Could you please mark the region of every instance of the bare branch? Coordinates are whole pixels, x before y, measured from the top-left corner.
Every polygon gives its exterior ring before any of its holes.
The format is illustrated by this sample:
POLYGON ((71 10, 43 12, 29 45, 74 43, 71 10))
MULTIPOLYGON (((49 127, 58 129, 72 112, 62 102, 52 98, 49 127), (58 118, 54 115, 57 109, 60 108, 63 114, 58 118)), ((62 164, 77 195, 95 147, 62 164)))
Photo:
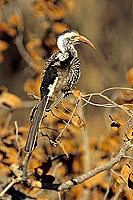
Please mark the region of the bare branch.
POLYGON ((98 93, 92 93, 84 95, 84 97, 87 97, 94 94, 98 94, 101 93, 102 94, 108 91, 115 90, 129 90, 133 91, 133 88, 125 87, 109 87, 111 88, 107 88, 98 93))
POLYGON ((101 172, 108 170, 109 170, 116 164, 121 161, 121 159, 125 157, 126 153, 132 146, 130 142, 130 141, 126 142, 125 142, 123 146, 115 157, 110 160, 110 161, 103 165, 95 168, 95 169, 90 170, 90 171, 75 178, 67 181, 65 183, 59 184, 43 183, 39 181, 33 180, 27 178, 27 169, 28 163, 31 153, 27 153, 26 155, 23 163, 25 168, 23 170, 23 177, 17 177, 17 178, 12 180, 0 194, 1 198, 6 192, 6 191, 16 183, 20 182, 21 181, 25 181, 27 182, 29 186, 36 188, 47 189, 58 191, 62 191, 68 189, 69 189, 75 185, 76 185, 80 184, 94 176, 101 172))
POLYGON ((110 174, 109 180, 108 187, 104 196, 103 200, 106 200, 109 193, 110 188, 112 179, 112 174, 110 174))
POLYGON ((117 155, 113 158, 107 163, 101 166, 97 167, 94 169, 80 176, 78 176, 78 177, 61 184, 58 188, 59 192, 60 191, 71 188, 72 186, 82 183, 86 180, 87 180, 101 172, 106 171, 104 170, 109 170, 116 164, 121 161, 121 160, 125 155, 129 148, 131 148, 131 146, 130 141, 125 143, 124 143, 123 147, 120 150, 117 155))
POLYGON ((115 90, 129 90, 133 91, 133 88, 125 87, 113 87, 105 89, 100 93, 104 93, 108 91, 115 90))
POLYGON ((23 42, 23 36, 24 35, 20 34, 16 37, 15 41, 16 47, 17 45, 18 50, 22 57, 25 61, 27 64, 28 65, 33 66, 31 67, 36 66, 36 64, 30 56, 26 50, 24 46, 22 40, 23 42))
POLYGON ((2 129, 6 129, 8 127, 13 115, 13 111, 11 110, 8 115, 4 125, 4 128, 2 129))
POLYGON ((55 141, 58 143, 58 140, 62 135, 65 131, 69 125, 74 114, 76 110, 79 103, 79 100, 78 100, 75 106, 69 119, 67 123, 60 133, 57 137, 55 141))
POLYGON ((115 195, 110 199, 112 200, 116 200, 120 197, 119 196, 123 191, 123 185, 121 185, 119 189, 115 195))
POLYGON ((100 107, 107 107, 105 108, 109 107, 107 108, 111 107, 109 108, 115 107, 123 110, 126 114, 132 118, 133 117, 133 113, 132 112, 129 108, 124 105, 120 105, 115 102, 105 95, 101 94, 104 92, 99 92, 101 93, 94 93, 85 95, 81 95, 82 99, 82 100, 91 105, 97 106, 100 107), (111 103, 108 104, 104 104, 94 103, 90 101, 93 96, 99 96, 106 100, 107 101, 111 103), (89 99, 87 100, 83 97, 88 97, 89 95, 89 99))
POLYGON ((28 179, 26 180, 28 184, 32 187, 36 188, 47 189, 59 191, 63 191, 64 190, 69 189, 75 185, 76 185, 80 184, 94 176, 104 171, 109 170, 119 162, 121 161, 121 159, 125 157, 126 153, 132 146, 130 143, 130 141, 126 142, 125 142, 123 146, 120 150, 117 155, 108 162, 105 164, 101 166, 99 166, 94 169, 93 169, 86 173, 81 175, 76 178, 66 181, 65 183, 59 184, 43 183, 39 181, 28 179))
POLYGON ((4 195, 8 190, 9 189, 15 184, 21 181, 22 179, 23 178, 19 177, 15 179, 12 179, 10 183, 6 186, 0 194, 0 197, 3 197, 4 195))
POLYGON ((18 128, 17 121, 15 121, 14 124, 15 124, 16 134, 16 141, 18 148, 18 159, 20 162, 20 157, 21 149, 18 137, 18 128))

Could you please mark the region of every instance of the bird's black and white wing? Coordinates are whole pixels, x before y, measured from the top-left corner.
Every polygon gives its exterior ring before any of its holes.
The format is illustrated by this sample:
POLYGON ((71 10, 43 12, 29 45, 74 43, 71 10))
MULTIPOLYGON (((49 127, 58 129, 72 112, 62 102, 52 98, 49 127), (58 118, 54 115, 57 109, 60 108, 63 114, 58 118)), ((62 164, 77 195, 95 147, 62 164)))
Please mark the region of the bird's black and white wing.
POLYGON ((44 113, 46 110, 49 100, 49 99, 53 92, 56 85, 58 79, 57 75, 57 71, 56 67, 53 67, 53 65, 58 65, 58 63, 55 63, 56 61, 55 57, 58 55, 54 54, 46 61, 46 63, 44 73, 42 79, 43 77, 42 83, 40 88, 41 96, 41 100, 38 105, 35 113, 33 117, 28 135, 27 141, 26 142, 25 151, 28 152, 32 152, 36 146, 38 132, 40 127, 40 125, 42 121, 44 113))
POLYGON ((79 79, 81 74, 80 67, 80 61, 78 57, 74 57, 71 62, 70 65, 71 66, 69 72, 67 79, 68 83, 70 83, 72 85, 78 82, 79 79))
POLYGON ((59 63, 56 61, 57 53, 53 54, 52 55, 52 56, 46 61, 44 70, 42 74, 42 81, 40 89, 41 97, 42 100, 44 96, 50 96, 52 92, 52 89, 54 89, 55 83, 57 80, 58 75, 57 73, 57 69, 56 65, 57 67, 59 63))
POLYGON ((42 83, 40 89, 41 96, 41 100, 38 105, 37 109, 34 115, 31 125, 28 136, 25 149, 28 152, 32 152, 34 149, 36 145, 37 137, 40 125, 42 121, 44 112, 47 111, 51 110, 54 106, 58 104, 61 99, 66 96, 73 86, 78 80, 80 76, 80 63, 78 57, 77 50, 73 47, 81 41, 89 45, 94 48, 95 48, 91 41, 88 40, 88 39, 81 35, 77 32, 72 30, 72 31, 69 30, 64 32, 58 37, 57 41, 57 45, 60 51, 56 53, 52 54, 52 55, 46 62, 42 78, 42 83))
POLYGON ((39 128, 43 118, 43 114, 45 111, 48 99, 44 97, 39 103, 36 110, 35 114, 31 123, 30 129, 29 130, 28 137, 26 142, 25 151, 28 152, 32 152, 35 148, 37 144, 37 139, 39 128))

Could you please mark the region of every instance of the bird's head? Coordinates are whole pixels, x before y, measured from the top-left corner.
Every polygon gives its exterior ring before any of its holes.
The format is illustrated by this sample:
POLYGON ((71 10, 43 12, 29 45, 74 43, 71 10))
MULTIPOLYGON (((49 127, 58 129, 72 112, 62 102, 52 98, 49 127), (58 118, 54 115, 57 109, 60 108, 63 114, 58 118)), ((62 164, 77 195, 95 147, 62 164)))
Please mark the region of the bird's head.
POLYGON ((73 30, 69 30, 65 31, 61 34, 59 36, 57 40, 57 43, 58 47, 62 52, 63 53, 70 47, 80 43, 81 42, 85 43, 94 48, 95 49, 96 49, 92 42, 90 40, 83 36, 78 33, 77 31, 73 30))

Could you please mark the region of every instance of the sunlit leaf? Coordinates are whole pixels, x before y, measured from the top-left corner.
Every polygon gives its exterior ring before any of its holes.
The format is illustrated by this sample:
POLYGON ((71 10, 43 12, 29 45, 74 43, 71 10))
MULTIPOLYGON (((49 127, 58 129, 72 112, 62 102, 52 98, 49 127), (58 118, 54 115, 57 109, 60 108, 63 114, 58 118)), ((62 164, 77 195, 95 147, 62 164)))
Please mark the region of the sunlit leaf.
POLYGON ((36 80, 30 79, 26 81, 24 85, 24 89, 26 93, 30 93, 38 96, 40 95, 40 89, 41 81, 41 77, 38 77, 36 80))
POLYGON ((127 71, 127 75, 126 73, 127 76, 127 79, 130 85, 133 86, 133 67, 132 67, 127 71))
POLYGON ((128 182, 128 178, 130 173, 131 173, 131 169, 129 164, 127 163, 122 167, 121 172, 121 176, 117 178, 117 182, 119 183, 123 183, 128 182))
POLYGON ((55 32, 59 34, 60 33, 61 33, 69 28, 68 27, 66 24, 65 24, 57 22, 56 21, 53 25, 53 28, 55 32))
POLYGON ((115 131, 119 131, 117 130, 119 129, 121 125, 118 121, 113 119, 111 115, 109 115, 110 119, 111 119, 111 123, 110 124, 111 128, 115 131))
POLYGON ((8 47, 8 43, 2 40, 0 40, 0 51, 3 51, 7 49, 8 47))
POLYGON ((133 189, 133 172, 129 174, 128 181, 128 187, 132 189, 133 189))
POLYGON ((131 128, 123 135, 122 140, 125 142, 133 139, 133 128, 131 128))
POLYGON ((75 97, 77 97, 80 101, 81 99, 81 94, 80 90, 76 89, 73 89, 72 91, 75 97))
POLYGON ((73 116, 73 117, 71 121, 76 127, 82 128, 83 126, 84 130, 86 126, 84 120, 82 119, 77 115, 73 116))
POLYGON ((5 91, 1 93, 0 96, 0 104, 7 105, 9 107, 14 108, 18 108, 22 106, 22 100, 18 97, 17 96, 6 91, 5 91))
POLYGON ((15 14, 14 14, 10 16, 8 20, 9 22, 10 23, 14 25, 15 26, 20 26, 21 25, 22 27, 22 21, 20 17, 21 16, 19 16, 15 14))

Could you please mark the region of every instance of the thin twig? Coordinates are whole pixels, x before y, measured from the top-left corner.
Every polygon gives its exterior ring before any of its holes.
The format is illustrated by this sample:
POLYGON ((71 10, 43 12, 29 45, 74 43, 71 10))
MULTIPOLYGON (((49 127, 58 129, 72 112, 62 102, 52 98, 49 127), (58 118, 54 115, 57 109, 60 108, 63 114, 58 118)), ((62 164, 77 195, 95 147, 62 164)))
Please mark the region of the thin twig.
MULTIPOLYGON (((46 126, 42 126, 41 125, 40 130, 42 129, 46 129, 57 132, 59 134, 61 132, 57 131, 61 129, 62 128, 56 129, 46 126)), ((41 131, 42 136, 47 136, 47 134, 45 134, 42 132, 41 131)))
POLYGON ((15 184, 21 181, 22 179, 23 178, 19 177, 15 179, 12 179, 10 183, 4 188, 0 194, 0 197, 3 197, 6 192, 15 184))
POLYGON ((91 170, 88 172, 79 176, 76 178, 69 180, 66 182, 61 184, 58 188, 59 192, 60 191, 71 188, 72 186, 82 183, 86 180, 87 180, 101 172, 103 172, 103 171, 111 169, 114 165, 121 161, 121 160, 125 155, 129 148, 131 148, 131 146, 130 142, 125 142, 123 146, 115 157, 110 160, 110 161, 103 165, 95 168, 96 169, 91 170))
POLYGON ((91 93, 84 95, 81 96, 87 97, 90 96, 94 94, 102 94, 108 91, 115 90, 129 90, 133 91, 133 88, 123 87, 111 87, 106 89, 105 89, 98 93, 99 92, 95 93, 91 93))
POLYGON ((51 144, 55 147, 56 147, 57 143, 58 142, 53 141, 47 133, 45 134, 41 132, 42 137, 43 136, 46 136, 49 140, 51 144))
POLYGON ((17 157, 20 162, 20 157, 21 149, 18 137, 18 126, 17 121, 14 121, 15 127, 16 137, 15 137, 18 148, 18 156, 17 157))
MULTIPOLYGON (((104 89, 104 90, 100 92, 87 94, 85 95, 81 94, 82 100, 84 100, 86 103, 83 105, 84 107, 87 103, 95 106, 104 107, 117 107, 123 110, 131 117, 133 117, 132 113, 133 115, 133 113, 130 109, 125 106, 128 104, 122 105, 120 105, 115 102, 105 95, 102 94, 104 93, 111 90, 129 90, 133 91, 133 88, 121 87, 112 87, 110 88, 104 89), (104 104, 94 103, 90 101, 93 96, 99 96, 103 98, 109 102, 112 104, 104 104), (87 100, 83 97, 89 97, 88 100, 87 100)), ((129 105, 131 105, 130 103, 129 105)))
POLYGON ((58 145, 60 146, 67 158, 69 158, 69 155, 66 150, 64 146, 64 145, 61 144, 61 142, 57 141, 58 145))
MULTIPOLYGON (((59 109, 59 113, 60 112, 64 115, 68 117, 69 117, 71 116, 61 110, 60 108, 56 107, 55 107, 58 111, 59 109)), ((62 102, 63 107, 66 111, 70 113, 70 111, 64 107, 64 104, 62 102)))
POLYGON ((133 157, 129 156, 124 156, 124 158, 127 158, 133 160, 133 157))
MULTIPOLYGON (((92 97, 91 95, 89 98, 89 100, 87 99, 86 101, 86 99, 82 97, 82 100, 86 102, 82 107, 86 106, 88 104, 99 107, 111 108, 109 107, 113 108, 117 107, 111 104, 105 104, 95 103, 90 101, 92 97)), ((100 97, 100 94, 99 95, 100 97)), ((93 96, 94 96, 94 95, 93 94, 93 96)))
POLYGON ((25 173, 23 168, 23 176, 12 180, 0 194, 0 196, 3 196, 7 190, 11 187, 16 183, 20 182, 21 181, 26 181, 29 185, 30 186, 36 188, 44 189, 48 189, 58 191, 62 191, 68 189, 69 189, 75 185, 76 185, 80 184, 89 179, 92 177, 93 177, 101 172, 112 169, 117 163, 121 161, 121 160, 126 154, 126 153, 132 146, 130 142, 130 141, 126 142, 125 142, 123 146, 120 150, 117 155, 108 162, 101 166, 96 167, 96 168, 89 171, 88 172, 81 175, 73 179, 66 181, 65 183, 59 184, 42 183, 39 181, 34 180, 30 179, 27 178, 27 167, 26 167, 28 163, 30 156, 31 153, 27 153, 24 160, 25 171, 25 173))
POLYGON ((109 108, 109 107, 113 108, 111 107, 117 107, 123 110, 125 111, 123 112, 125 112, 131 117, 133 117, 133 115, 130 113, 132 113, 129 108, 125 107, 124 105, 120 105, 115 102, 108 97, 104 95, 101 93, 95 93, 91 94, 91 97, 94 96, 99 96, 103 98, 112 104, 101 104, 90 102, 90 95, 89 97, 89 101, 84 98, 85 97, 88 95, 81 95, 83 101, 84 101, 89 104, 96 106, 109 108))
POLYGON ((112 200, 117 200, 122 192, 123 190, 123 185, 121 185, 119 189, 115 195, 110 199, 112 200))
MULTIPOLYGON (((91 158, 90 153, 89 143, 88 136, 88 132, 87 128, 82 127, 81 130, 82 134, 81 132, 82 137, 82 141, 84 148, 84 158, 85 156, 84 163, 84 172, 87 172, 90 168, 90 156, 91 158)), ((79 106, 78 109, 78 113, 82 120, 83 119, 85 122, 85 116, 84 111, 82 105, 83 102, 81 101, 79 106)))
POLYGON ((104 93, 108 91, 115 90, 129 90, 133 91, 133 88, 126 87, 122 87, 116 86, 118 87, 112 87, 102 90, 101 94, 102 93, 104 93))
POLYGON ((36 64, 33 60, 32 58, 28 53, 25 48, 23 44, 23 36, 21 32, 16 38, 15 41, 15 43, 17 47, 20 54, 27 64, 33 67, 34 66, 36 66, 36 64))
POLYGON ((119 174, 112 169, 111 170, 116 176, 120 177, 125 184, 127 184, 126 180, 124 179, 122 175, 119 174))
POLYGON ((58 143, 58 140, 62 135, 65 131, 69 125, 74 114, 76 110, 79 103, 79 100, 78 100, 75 106, 69 119, 67 123, 60 133, 57 137, 55 141, 58 143))
POLYGON ((88 172, 81 175, 73 179, 69 180, 64 183, 60 184, 51 184, 47 183, 43 184, 39 181, 34 181, 30 179, 27 179, 27 180, 31 185, 31 187, 39 188, 44 189, 48 189, 52 190, 61 191, 68 189, 69 189, 75 185, 81 184, 82 183, 87 180, 104 171, 112 169, 117 163, 121 161, 121 160, 126 154, 126 152, 133 146, 130 143, 130 141, 126 142, 125 142, 123 146, 115 157, 114 157, 108 162, 101 166, 96 167, 96 168, 89 171, 88 172))
POLYGON ((131 110, 130 109, 122 105, 120 105, 115 102, 106 96, 101 94, 99 95, 105 99, 110 102, 117 107, 123 110, 131 117, 133 117, 132 113, 131 115, 130 112, 127 112, 131 110))
POLYGON ((52 115, 59 120, 60 120, 64 123, 67 124, 67 122, 56 115, 55 115, 53 111, 51 110, 52 115))
POLYGON ((61 200, 61 195, 59 191, 58 194, 58 199, 61 200))
POLYGON ((27 95, 32 97, 36 100, 41 100, 41 98, 34 94, 30 93, 27 94, 27 95))
POLYGON ((13 115, 13 110, 11 110, 8 115, 4 125, 3 130, 7 128, 8 128, 8 127, 13 115))
POLYGON ((110 188, 112 179, 112 175, 111 173, 109 179, 108 183, 108 187, 104 196, 103 200, 106 200, 109 193, 110 188))

